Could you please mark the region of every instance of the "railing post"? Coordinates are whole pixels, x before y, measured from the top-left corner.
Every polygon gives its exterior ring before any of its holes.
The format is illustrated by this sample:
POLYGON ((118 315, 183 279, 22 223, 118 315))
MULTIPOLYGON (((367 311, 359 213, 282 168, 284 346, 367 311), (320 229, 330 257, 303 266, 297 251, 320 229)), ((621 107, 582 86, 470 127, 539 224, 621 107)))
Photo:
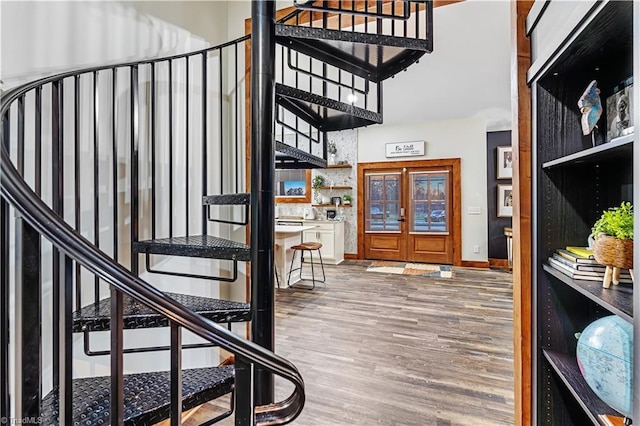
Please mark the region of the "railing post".
POLYGON ((182 344, 181 327, 176 323, 172 321, 170 325, 170 396, 171 406, 170 410, 171 426, 177 426, 181 425, 182 405, 182 344))
POLYGON ((62 253, 60 260, 60 268, 62 285, 59 286, 59 323, 54 325, 57 327, 58 346, 60 351, 58 356, 59 364, 58 368, 59 374, 59 423, 64 425, 73 424, 73 399, 72 372, 73 350, 72 327, 73 297, 73 262, 71 258, 62 253))
MULTIPOLYGON (((7 202, 0 198, 0 310, 0 374, 7 379, 3 380, 0 389, 0 417, 10 418, 10 396, 9 379, 9 315, 10 307, 9 298, 9 282, 10 278, 9 269, 9 256, 10 250, 9 237, 10 233, 9 212, 9 207, 7 202)), ((0 149, 4 148, 9 152, 9 116, 8 111, 2 116, 1 127, 2 140, 5 147, 0 147, 0 149)))
POLYGON ((41 322, 42 301, 41 290, 41 249, 40 236, 31 225, 21 218, 17 218, 15 230, 16 248, 15 316, 16 338, 14 343, 15 354, 16 414, 17 418, 40 417, 40 412, 42 385, 42 373, 41 369, 42 353, 41 337, 42 333, 41 322))
POLYGON ((235 356, 235 390, 234 394, 236 415, 235 416, 235 426, 249 426, 253 425, 252 383, 251 366, 242 356, 235 356))
POLYGON ((110 367, 111 371, 110 394, 110 421, 112 425, 117 426, 123 425, 124 386, 123 373, 123 294, 111 285, 110 304, 111 313, 110 322, 110 367))
MULTIPOLYGON (((252 0, 251 72, 251 207, 251 274, 252 340, 267 349, 274 350, 275 297, 273 268, 274 252, 274 200, 275 158, 273 126, 274 121, 275 43, 275 2, 252 0)), ((273 375, 257 365, 254 372, 255 387, 254 392, 254 404, 261 405, 273 402, 274 394, 273 375)), ((248 391, 238 387, 237 394, 248 391)))

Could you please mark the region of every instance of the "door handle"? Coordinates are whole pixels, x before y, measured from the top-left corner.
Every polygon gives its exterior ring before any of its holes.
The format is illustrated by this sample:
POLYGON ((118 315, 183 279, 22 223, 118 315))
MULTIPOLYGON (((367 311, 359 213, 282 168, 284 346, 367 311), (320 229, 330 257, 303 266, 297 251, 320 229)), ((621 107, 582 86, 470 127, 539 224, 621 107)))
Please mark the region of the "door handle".
POLYGON ((404 222, 405 220, 405 218, 400 218, 396 220, 399 222, 404 222))

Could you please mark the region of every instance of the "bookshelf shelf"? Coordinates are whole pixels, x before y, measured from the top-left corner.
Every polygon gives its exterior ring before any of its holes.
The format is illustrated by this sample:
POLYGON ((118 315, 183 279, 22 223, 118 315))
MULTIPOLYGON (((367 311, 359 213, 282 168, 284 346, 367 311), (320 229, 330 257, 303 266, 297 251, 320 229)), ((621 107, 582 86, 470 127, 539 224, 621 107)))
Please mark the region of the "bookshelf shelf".
POLYGON ((614 314, 618 315, 628 322, 633 323, 633 292, 631 284, 620 284, 616 286, 612 284, 610 288, 606 289, 602 287, 602 281, 597 281, 575 280, 566 275, 547 264, 543 264, 543 270, 548 274, 582 294, 600 305, 614 314))
POLYGON ((542 352, 545 358, 553 369, 576 399, 594 425, 600 425, 605 424, 598 420, 598 415, 608 414, 618 416, 621 415, 603 402, 595 395, 586 382, 580 372, 575 358, 576 357, 547 349, 543 349, 542 352))
POLYGON ((327 168, 352 168, 352 165, 350 164, 337 164, 333 165, 327 165, 327 168))
MULTIPOLYGON (((335 209, 335 204, 314 204, 311 206, 316 207, 334 207, 335 209)), ((341 208, 349 208, 353 206, 351 205, 339 204, 338 207, 341 208)))
POLYGON ((350 186, 339 186, 335 185, 337 186, 322 186, 317 189, 325 190, 329 190, 333 189, 338 190, 343 190, 352 189, 352 187, 350 186))
POLYGON ((580 151, 576 153, 565 156, 546 162, 542 164, 542 169, 549 169, 561 166, 572 166, 612 160, 617 160, 632 161, 634 135, 630 134, 616 139, 610 142, 580 151))

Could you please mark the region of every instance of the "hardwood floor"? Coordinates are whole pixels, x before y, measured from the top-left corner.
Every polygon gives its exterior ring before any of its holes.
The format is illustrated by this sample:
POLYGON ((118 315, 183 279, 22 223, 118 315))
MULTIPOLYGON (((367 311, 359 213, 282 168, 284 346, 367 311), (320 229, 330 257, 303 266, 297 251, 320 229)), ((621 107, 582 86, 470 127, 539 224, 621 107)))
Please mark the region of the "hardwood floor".
MULTIPOLYGON (((327 266, 327 285, 318 285, 315 290, 279 289, 276 296, 276 352, 292 361, 300 370, 305 380, 307 399, 304 411, 293 424, 326 426, 337 425, 512 425, 514 415, 513 402, 512 276, 506 272, 455 268, 452 280, 367 272, 363 262, 348 261, 340 266, 327 266)), ((184 424, 198 424, 219 409, 211 402, 203 407, 184 424)), ((277 399, 285 397, 290 390, 284 382, 276 381, 277 399)), ((219 424, 233 425, 232 418, 219 424)))

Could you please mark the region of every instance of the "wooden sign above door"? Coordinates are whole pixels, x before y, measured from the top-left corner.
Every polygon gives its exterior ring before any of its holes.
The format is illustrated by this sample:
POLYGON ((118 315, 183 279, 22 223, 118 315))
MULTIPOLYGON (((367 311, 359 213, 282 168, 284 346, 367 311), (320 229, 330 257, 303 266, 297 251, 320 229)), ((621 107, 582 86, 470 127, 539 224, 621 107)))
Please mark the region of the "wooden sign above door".
POLYGON ((425 141, 408 141, 410 142, 388 143, 385 144, 386 152, 386 158, 408 157, 413 156, 423 156, 425 153, 425 141))

